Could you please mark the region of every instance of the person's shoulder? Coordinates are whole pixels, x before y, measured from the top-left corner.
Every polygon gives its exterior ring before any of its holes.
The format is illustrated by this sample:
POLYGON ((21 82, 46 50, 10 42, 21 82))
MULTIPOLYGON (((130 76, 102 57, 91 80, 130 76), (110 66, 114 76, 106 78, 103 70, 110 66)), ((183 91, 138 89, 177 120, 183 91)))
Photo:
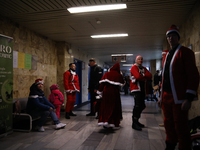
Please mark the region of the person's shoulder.
POLYGON ((139 67, 135 64, 133 64, 131 68, 137 68, 139 67))
POLYGON ((66 74, 70 73, 70 71, 68 70, 63 73, 66 74))
POLYGON ((101 69, 101 66, 97 65, 96 68, 101 69))
POLYGON ((99 71, 98 72, 102 70, 102 68, 98 65, 96 65, 94 69, 95 70, 99 71))
POLYGON ((181 45, 180 50, 186 51, 190 51, 191 52, 192 51, 193 52, 190 48, 183 46, 182 47, 181 45))
POLYGON ((187 57, 188 56, 194 55, 194 54, 193 50, 189 49, 188 47, 182 46, 181 45, 179 52, 180 50, 180 54, 181 53, 187 57))
POLYGON ((142 66, 144 69, 148 71, 148 69, 146 67, 142 66))

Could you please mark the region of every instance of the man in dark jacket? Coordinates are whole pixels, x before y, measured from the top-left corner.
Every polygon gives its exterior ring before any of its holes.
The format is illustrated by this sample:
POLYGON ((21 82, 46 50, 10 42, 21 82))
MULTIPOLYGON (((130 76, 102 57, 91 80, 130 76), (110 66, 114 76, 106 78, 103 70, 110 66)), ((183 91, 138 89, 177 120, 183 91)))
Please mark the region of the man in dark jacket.
MULTIPOLYGON (((90 94, 90 113, 85 115, 88 116, 95 116, 95 114, 93 108, 93 104, 96 100, 96 95, 97 95, 96 93, 99 87, 99 81, 101 80, 102 74, 102 68, 97 65, 94 58, 91 58, 89 61, 90 66, 91 68, 90 73, 90 77, 88 91, 90 94)), ((98 120, 98 115, 97 118, 98 120)))
POLYGON ((160 80, 159 71, 160 70, 157 70, 154 76, 154 86, 159 85, 160 80))

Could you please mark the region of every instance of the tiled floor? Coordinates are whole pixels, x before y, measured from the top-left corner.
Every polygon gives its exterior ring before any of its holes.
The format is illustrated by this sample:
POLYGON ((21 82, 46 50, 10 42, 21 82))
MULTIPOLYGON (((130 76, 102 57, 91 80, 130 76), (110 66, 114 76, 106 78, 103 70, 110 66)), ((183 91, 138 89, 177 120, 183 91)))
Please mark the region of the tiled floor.
POLYGON ((142 123, 146 126, 142 131, 136 131, 131 128, 132 121, 131 117, 134 104, 132 96, 127 96, 123 95, 121 96, 123 115, 123 119, 121 122, 121 128, 117 130, 109 131, 101 127, 97 126, 97 120, 93 117, 88 117, 84 116, 89 112, 89 104, 81 107, 74 112, 79 116, 73 117, 69 120, 64 118, 64 113, 61 113, 60 121, 67 124, 65 128, 58 130, 54 130, 54 126, 50 120, 46 122, 45 127, 45 132, 35 132, 33 131, 28 133, 18 132, 14 132, 7 136, 0 139, 0 150, 16 150, 20 149, 31 150, 164 150, 165 144, 165 132, 163 127, 159 127, 159 124, 162 123, 161 110, 154 101, 146 101, 147 108, 143 111, 140 121, 142 123))

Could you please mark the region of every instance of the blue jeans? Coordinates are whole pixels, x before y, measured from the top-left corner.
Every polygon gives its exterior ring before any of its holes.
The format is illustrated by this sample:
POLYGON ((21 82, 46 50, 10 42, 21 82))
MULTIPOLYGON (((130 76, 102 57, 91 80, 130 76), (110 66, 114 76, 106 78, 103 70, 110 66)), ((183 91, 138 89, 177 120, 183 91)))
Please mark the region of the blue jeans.
POLYGON ((41 117, 39 120, 37 125, 40 127, 43 126, 43 125, 45 122, 48 116, 50 116, 54 123, 55 124, 61 123, 60 122, 57 117, 55 112, 53 111, 49 112, 51 111, 44 111, 36 109, 36 110, 31 111, 29 114, 33 117, 41 117))

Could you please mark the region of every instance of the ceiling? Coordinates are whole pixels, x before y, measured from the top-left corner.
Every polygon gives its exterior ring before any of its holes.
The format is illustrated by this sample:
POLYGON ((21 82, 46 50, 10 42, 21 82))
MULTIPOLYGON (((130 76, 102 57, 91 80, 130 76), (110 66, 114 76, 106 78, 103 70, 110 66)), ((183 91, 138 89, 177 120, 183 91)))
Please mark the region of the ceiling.
MULTIPOLYGON (((141 54, 144 58, 144 60, 161 59, 161 53, 166 31, 167 31, 171 24, 175 24, 179 26, 186 20, 192 9, 198 0, 122 0, 33 0, 0 0, 0 15, 10 18, 11 20, 55 41, 65 41, 81 51, 91 54, 93 57, 98 58, 109 65, 113 65, 111 55, 112 54, 120 53, 133 54, 134 56, 127 56, 127 62, 128 64, 132 63, 136 55, 141 54), (120 3, 127 4, 127 9, 94 12, 77 14, 70 14, 67 10, 67 8, 79 6, 87 6, 105 4, 118 4, 120 3), (114 34, 116 33, 128 33, 128 37, 115 38, 93 39, 89 36, 100 34, 114 34), (101 20, 101 24, 97 24, 97 20, 101 20)), ((122 69, 128 69, 129 67, 122 69)))

